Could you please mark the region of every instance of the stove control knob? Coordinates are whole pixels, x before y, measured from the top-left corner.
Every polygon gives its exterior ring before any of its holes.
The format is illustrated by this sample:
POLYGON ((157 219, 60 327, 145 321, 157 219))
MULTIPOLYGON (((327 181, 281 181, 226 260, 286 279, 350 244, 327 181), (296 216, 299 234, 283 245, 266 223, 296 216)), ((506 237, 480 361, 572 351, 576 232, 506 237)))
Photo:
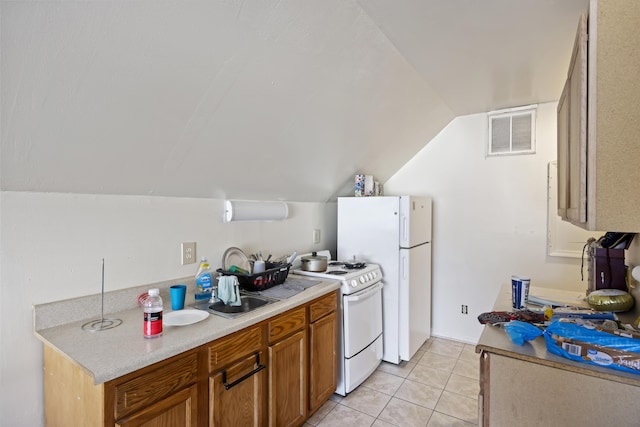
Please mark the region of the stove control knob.
POLYGON ((365 283, 366 279, 364 276, 360 276, 360 277, 359 279, 361 283, 365 283))
POLYGON ((377 278, 377 274, 375 271, 371 273, 371 274, 374 279, 377 278))
POLYGON ((358 285, 356 280, 354 279, 350 281, 350 286, 353 288, 357 287, 358 285))
POLYGON ((371 274, 372 273, 367 273, 366 276, 368 280, 371 280, 373 278, 371 274))

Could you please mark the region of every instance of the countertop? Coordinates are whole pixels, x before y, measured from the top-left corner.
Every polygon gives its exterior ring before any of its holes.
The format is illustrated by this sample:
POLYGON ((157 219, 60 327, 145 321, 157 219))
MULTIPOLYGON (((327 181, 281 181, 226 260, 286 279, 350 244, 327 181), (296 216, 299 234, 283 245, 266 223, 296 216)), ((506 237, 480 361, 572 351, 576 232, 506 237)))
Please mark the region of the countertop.
MULTIPOLYGON (((526 342, 521 346, 513 343, 503 328, 497 326, 485 325, 484 330, 476 347, 476 352, 480 353, 484 351, 530 362, 606 379, 636 386, 640 386, 640 375, 578 362, 558 356, 547 351, 544 337, 540 336, 534 340, 526 342)), ((585 295, 578 292, 574 292, 543 288, 531 287, 530 294, 544 299, 580 305, 588 307, 580 298, 585 295)), ((512 311, 511 300, 511 285, 504 285, 499 292, 493 311, 512 311)), ((635 314, 619 314, 622 322, 630 322, 624 318, 635 314)))
MULTIPOLYGON (((122 324, 112 329, 90 332, 82 329, 82 325, 88 321, 96 319, 95 316, 60 324, 51 321, 50 317, 57 313, 56 321, 59 322, 60 311, 72 313, 74 304, 79 307, 86 306, 81 298, 43 305, 34 307, 34 331, 36 336, 45 343, 76 363, 94 378, 94 384, 100 384, 166 359, 240 330, 322 296, 340 287, 340 281, 324 280, 292 297, 269 304, 233 319, 229 319, 213 314, 204 320, 194 324, 185 326, 164 326, 162 337, 148 339, 143 337, 143 309, 136 306, 117 311, 105 312, 104 318, 114 318, 122 320, 122 324)), ((166 313, 171 312, 167 288, 161 289, 166 313)), ((136 288, 128 293, 128 297, 139 294, 140 289, 136 288)), ((311 278, 289 274, 291 278, 306 280, 311 278)), ((184 309, 189 309, 188 305, 193 294, 187 298, 184 309)), ((185 281, 169 281, 167 285, 185 281)), ((141 289, 151 288, 155 286, 145 286, 141 289)))

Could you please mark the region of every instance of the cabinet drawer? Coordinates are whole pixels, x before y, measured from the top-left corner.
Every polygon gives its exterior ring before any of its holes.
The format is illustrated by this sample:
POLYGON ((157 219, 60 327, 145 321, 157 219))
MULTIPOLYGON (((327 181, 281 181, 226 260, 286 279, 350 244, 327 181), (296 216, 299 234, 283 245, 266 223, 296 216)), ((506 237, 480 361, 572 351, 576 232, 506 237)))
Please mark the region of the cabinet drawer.
POLYGON ((209 347, 209 372, 212 372, 229 363, 234 361, 243 356, 249 354, 256 352, 265 346, 264 331, 263 326, 255 326, 245 330, 235 333, 230 336, 215 341, 209 347))
POLYGON ((277 317, 269 322, 269 342, 272 343, 277 341, 294 332, 303 328, 306 323, 305 308, 301 307, 277 317))
POLYGON ((337 297, 336 292, 332 292, 332 293, 321 298, 310 304, 310 318, 309 322, 312 323, 326 315, 337 310, 337 297))
POLYGON ((115 418, 118 419, 137 410, 144 408, 191 385, 197 381, 197 353, 194 352, 179 359, 119 385, 115 386, 115 418))

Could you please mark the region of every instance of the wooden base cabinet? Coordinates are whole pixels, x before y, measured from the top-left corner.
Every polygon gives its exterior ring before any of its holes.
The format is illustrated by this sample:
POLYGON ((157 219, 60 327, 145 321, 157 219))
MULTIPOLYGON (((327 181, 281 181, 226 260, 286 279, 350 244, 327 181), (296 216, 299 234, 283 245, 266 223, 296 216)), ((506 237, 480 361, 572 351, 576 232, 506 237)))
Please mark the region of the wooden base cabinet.
POLYGON ((301 307, 277 317, 269 322, 269 363, 270 367, 269 378, 269 426, 278 427, 294 426, 301 425, 307 417, 307 346, 306 327, 307 323, 306 308, 301 307))
POLYGON ((222 371, 215 373, 210 379, 210 388, 209 393, 210 397, 209 426, 264 426, 266 419, 265 402, 267 378, 266 371, 261 362, 265 360, 263 351, 254 355, 250 355, 222 371))
POLYGON ((199 426, 198 402, 200 391, 198 384, 198 353, 191 351, 103 384, 93 385, 93 379, 83 369, 45 344, 44 356, 45 425, 50 426, 81 425, 85 427, 96 426, 139 426, 152 427, 199 426))
POLYGON ((209 423, 211 427, 241 426, 266 426, 267 414, 266 402, 267 394, 267 377, 266 330, 264 325, 256 325, 215 341, 208 346, 208 369, 210 373, 209 386, 209 423))
POLYGON ((337 290, 313 301, 204 345, 102 384, 93 385, 93 377, 68 358, 45 344, 44 352, 45 425, 50 426, 81 425, 85 427, 199 427, 208 425, 212 427, 256 426, 299 426, 335 392, 337 377, 337 290))
POLYGON ((337 293, 333 292, 310 303, 307 307, 291 311, 273 320, 269 325, 270 346, 269 401, 269 426, 299 426, 320 407, 335 392, 337 385, 337 327, 337 293))
POLYGON ((338 329, 336 308, 337 304, 336 298, 328 297, 320 300, 310 306, 309 345, 309 406, 310 414, 314 412, 335 392, 337 385, 337 341, 338 329))
POLYGON ((305 421, 307 414, 307 389, 306 378, 307 374, 306 347, 306 331, 302 330, 289 337, 269 347, 270 360, 269 391, 269 426, 282 427, 301 425, 305 421))

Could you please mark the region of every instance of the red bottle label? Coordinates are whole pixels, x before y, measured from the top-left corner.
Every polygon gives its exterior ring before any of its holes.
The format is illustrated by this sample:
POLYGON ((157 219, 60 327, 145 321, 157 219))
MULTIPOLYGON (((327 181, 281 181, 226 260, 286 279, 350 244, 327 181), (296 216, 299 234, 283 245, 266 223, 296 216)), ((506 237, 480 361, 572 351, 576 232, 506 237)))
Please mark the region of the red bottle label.
POLYGON ((162 333, 162 319, 163 311, 150 313, 146 312, 144 314, 144 336, 154 336, 162 333))

